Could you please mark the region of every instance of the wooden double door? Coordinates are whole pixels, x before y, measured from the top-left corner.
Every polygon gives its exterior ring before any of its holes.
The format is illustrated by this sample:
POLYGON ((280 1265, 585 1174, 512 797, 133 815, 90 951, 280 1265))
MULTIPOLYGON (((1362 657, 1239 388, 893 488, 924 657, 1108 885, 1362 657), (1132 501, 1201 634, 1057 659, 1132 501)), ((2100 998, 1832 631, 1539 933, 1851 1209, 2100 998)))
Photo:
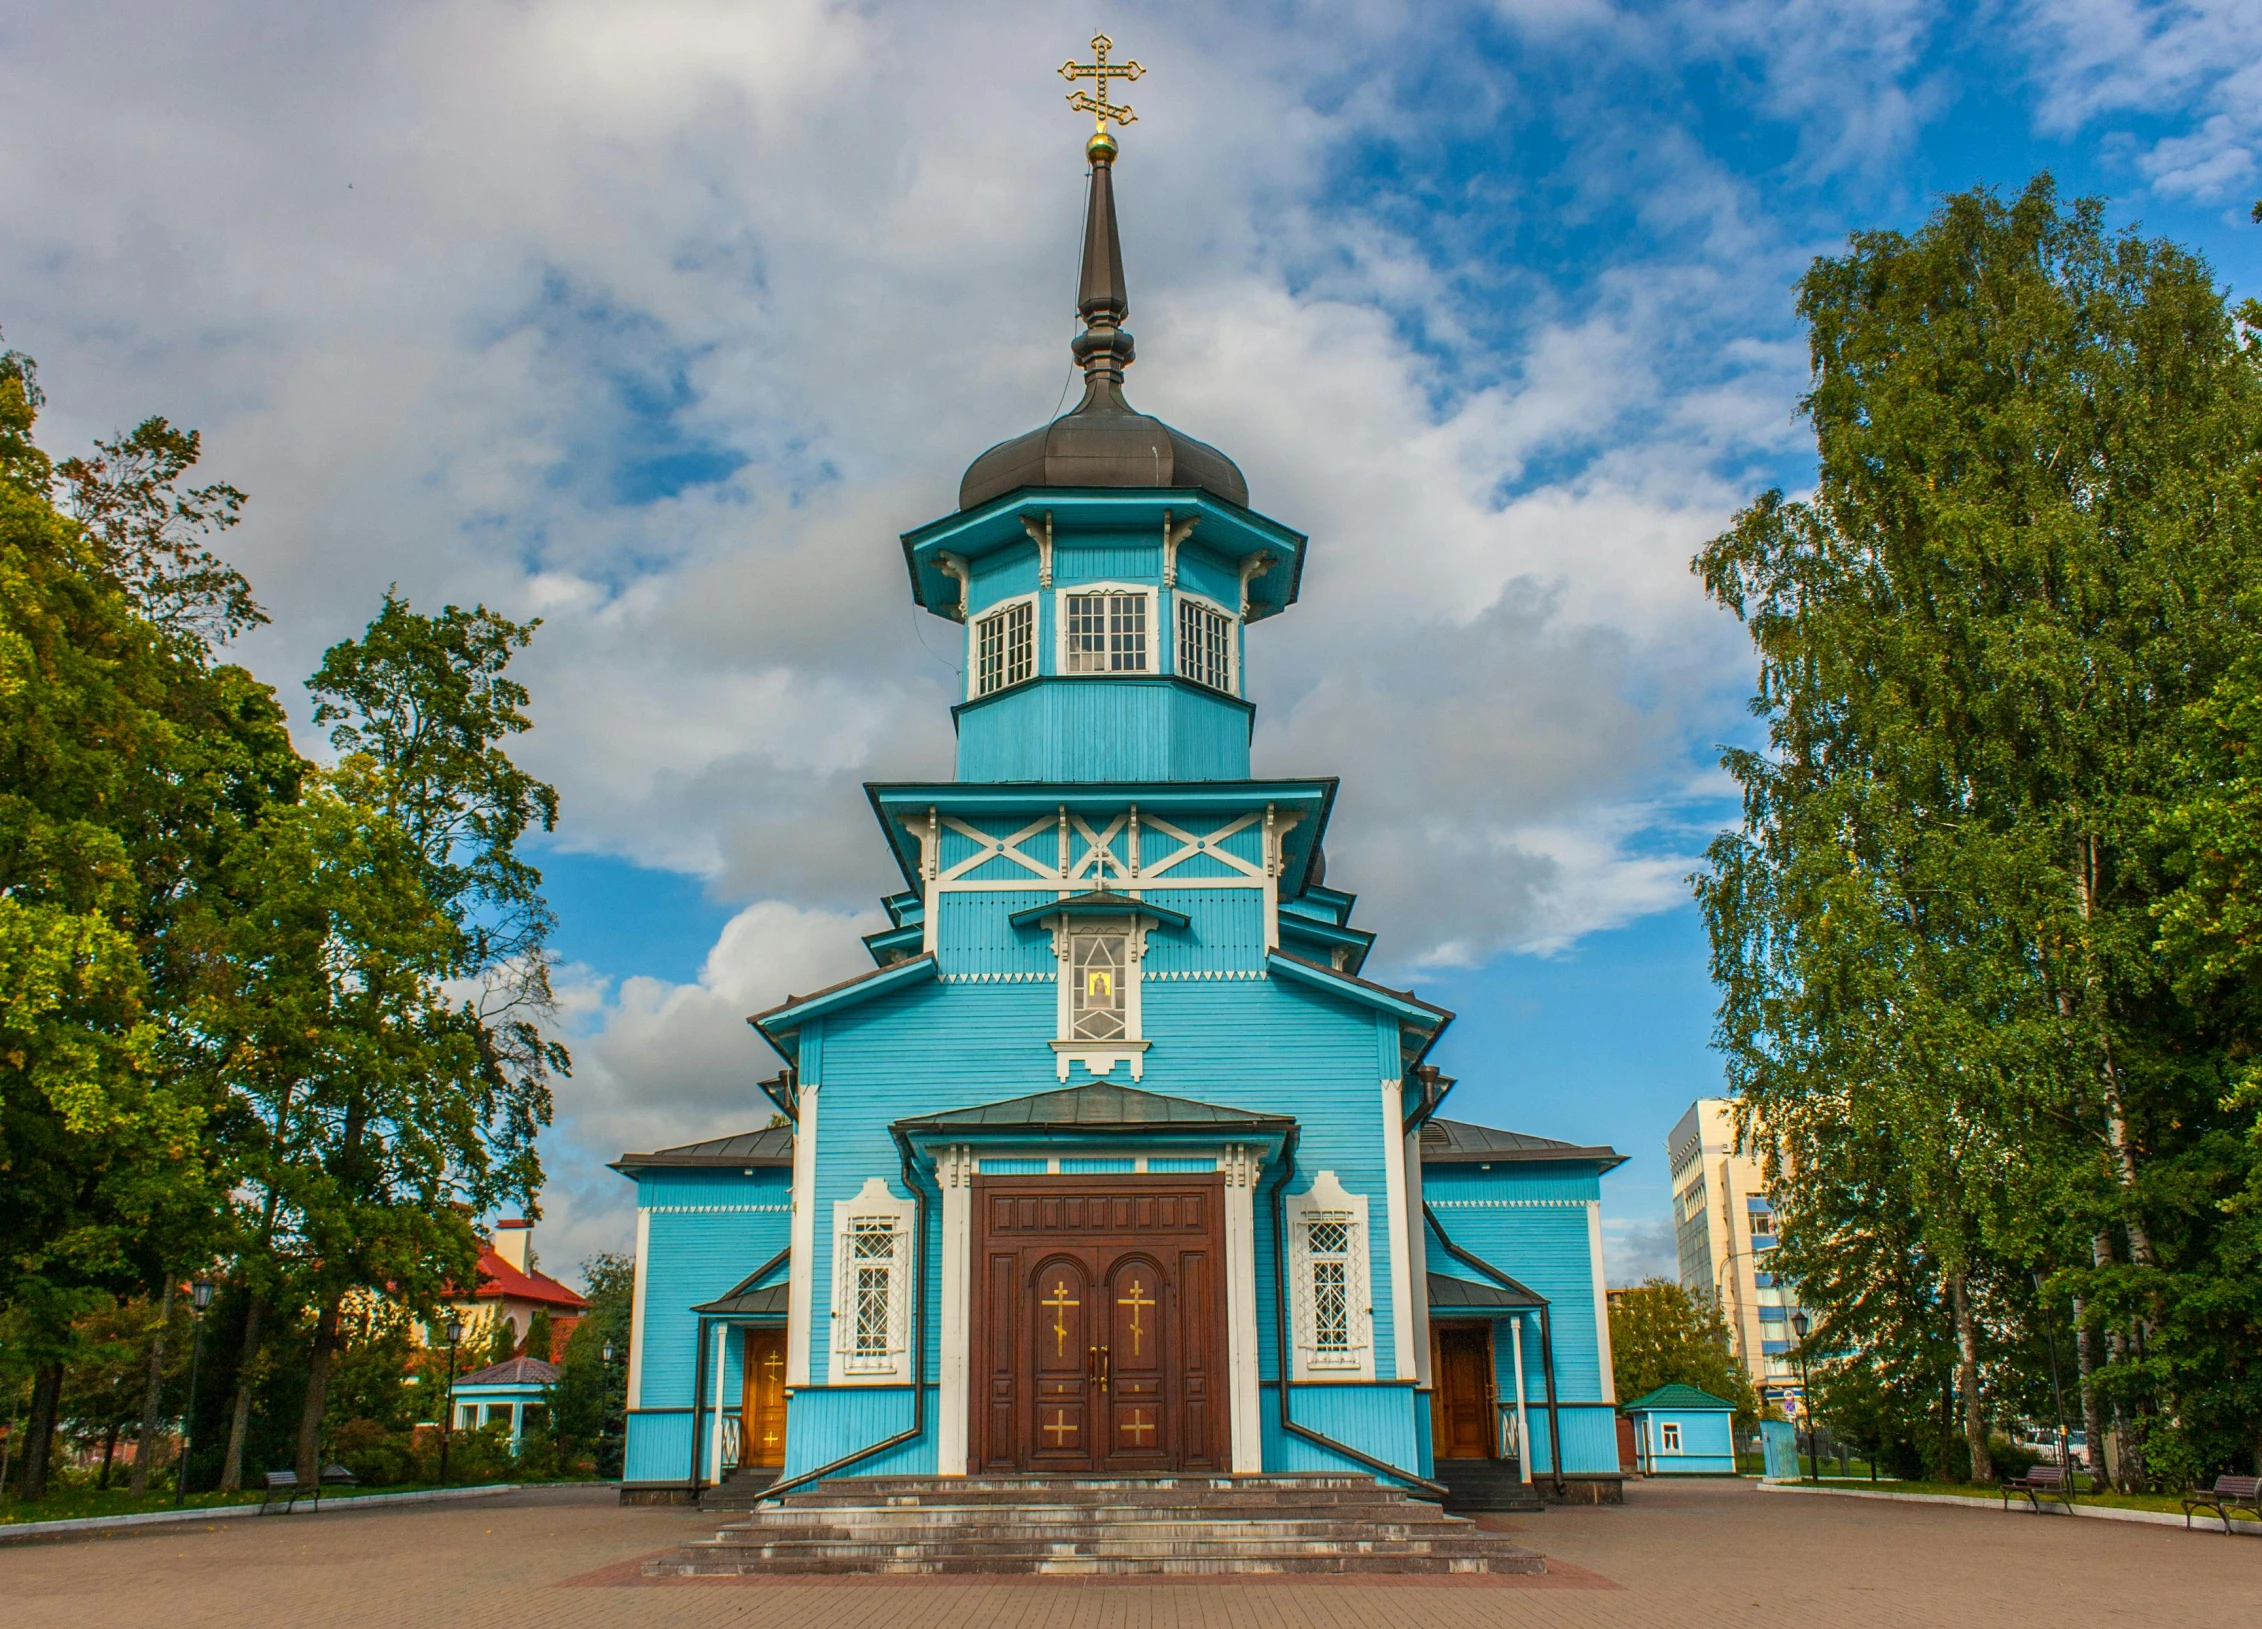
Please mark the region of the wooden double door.
POLYGON ((973 1441, 980 1471, 1104 1475, 1222 1470, 1228 1463, 1221 1178, 1126 1176, 976 1178, 973 1441))

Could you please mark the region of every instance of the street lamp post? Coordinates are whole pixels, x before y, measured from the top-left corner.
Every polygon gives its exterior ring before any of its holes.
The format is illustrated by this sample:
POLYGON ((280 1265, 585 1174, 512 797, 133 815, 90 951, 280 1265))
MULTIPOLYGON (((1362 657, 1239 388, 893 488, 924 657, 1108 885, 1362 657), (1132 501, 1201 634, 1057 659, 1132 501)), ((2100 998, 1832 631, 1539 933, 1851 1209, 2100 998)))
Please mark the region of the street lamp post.
POLYGON ((2043 1311, 2043 1325, 2050 1361, 2053 1385, 2053 1395, 2060 1455, 2059 1463, 2067 1478, 2067 1487, 2071 1490, 2073 1472, 2070 1459, 2070 1444, 2065 1421, 2060 1371, 2048 1301, 2042 1295, 2043 1275, 2039 1269, 2030 1272, 2043 1311))
POLYGON ((453 1401, 453 1386, 456 1369, 457 1346, 462 1334, 462 1324, 458 1318, 451 1316, 443 1326, 448 1349, 447 1384, 442 1398, 441 1413, 440 1481, 444 1486, 448 1480, 448 1462, 454 1406, 453 1401))
POLYGON ((1799 1360, 1802 1394, 1802 1411, 1806 1418, 1809 1452, 1810 1479, 1819 1486, 1819 1449, 1813 1396, 1809 1374, 1806 1341, 1810 1322, 1804 1308, 1793 1310, 1790 1320, 1799 1344, 1799 1360))
POLYGON ((193 1446, 193 1434, 200 1365, 203 1320, 213 1298, 214 1286, 209 1280, 200 1279, 193 1282, 191 1292, 193 1314, 192 1359, 190 1383, 183 1415, 183 1445, 176 1473, 176 1508, 184 1504, 193 1446))

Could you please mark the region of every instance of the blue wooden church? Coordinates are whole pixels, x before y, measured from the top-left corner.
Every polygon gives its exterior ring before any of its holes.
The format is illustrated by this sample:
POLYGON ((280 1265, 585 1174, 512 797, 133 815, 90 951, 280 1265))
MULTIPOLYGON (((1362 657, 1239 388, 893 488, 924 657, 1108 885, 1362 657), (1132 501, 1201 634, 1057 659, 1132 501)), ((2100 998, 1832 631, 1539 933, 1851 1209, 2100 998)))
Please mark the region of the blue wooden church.
POLYGON ((1353 1473, 1424 1492, 1488 1477, 1556 1497, 1612 1497, 1619 1469, 1601 1251, 1600 1178, 1620 1155, 1444 1119, 1450 1081, 1425 1062, 1453 1014, 1361 976, 1372 942, 1324 864, 1334 780, 1251 774, 1246 628, 1297 603, 1307 538, 1251 509, 1243 475, 1225 454, 1129 407, 1122 388, 1133 349, 1112 186, 1113 140, 1094 136, 1079 299, 1084 396, 1071 412, 974 460, 953 513, 901 539, 913 604, 964 631, 955 779, 869 785, 870 807, 902 877, 866 974, 754 1016, 753 1029, 783 1060, 771 1126, 618 1160, 637 1190, 635 1321, 628 1378, 627 1497, 686 1498, 727 1478, 891 1476, 1353 1473))

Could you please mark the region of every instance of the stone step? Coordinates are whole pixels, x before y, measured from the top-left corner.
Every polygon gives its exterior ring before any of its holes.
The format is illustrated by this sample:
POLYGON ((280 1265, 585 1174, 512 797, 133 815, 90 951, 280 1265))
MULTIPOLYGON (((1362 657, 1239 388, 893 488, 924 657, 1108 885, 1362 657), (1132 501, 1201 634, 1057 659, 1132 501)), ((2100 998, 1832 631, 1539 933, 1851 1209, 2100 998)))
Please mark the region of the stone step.
POLYGON ((971 1527, 874 1522, 849 1524, 768 1524, 728 1527, 706 1543, 728 1547, 823 1541, 912 1543, 953 1542, 968 1534, 979 1534, 979 1542, 1046 1542, 1083 1543, 1151 1538, 1161 1541, 1229 1542, 1280 1539, 1350 1543, 1378 1540, 1429 1541, 1466 1534, 1467 1526, 1446 1519, 1431 1523, 1326 1523, 1312 1522, 1206 1521, 1196 1518, 1176 1521, 1146 1522, 1125 1520, 1072 1524, 1038 1520, 1017 1520, 971 1527))
MULTIPOLYGON (((729 1570, 735 1575, 955 1575, 1136 1576, 1528 1574, 1545 1572, 1544 1560, 1527 1552, 1525 1557, 1368 1556, 1348 1555, 1257 1557, 1226 1556, 1110 1558, 1043 1555, 963 1557, 828 1558, 824 1557, 751 1560, 729 1570)), ((646 1571, 659 1572, 659 1563, 646 1571)))
POLYGON ((654 1576, 759 1573, 1041 1573, 1045 1574, 1545 1571, 1542 1558, 1437 1507, 1363 1477, 1175 1477, 1074 1480, 1051 1478, 862 1478, 833 1480, 761 1505, 707 1542, 686 1546, 645 1568, 654 1576))

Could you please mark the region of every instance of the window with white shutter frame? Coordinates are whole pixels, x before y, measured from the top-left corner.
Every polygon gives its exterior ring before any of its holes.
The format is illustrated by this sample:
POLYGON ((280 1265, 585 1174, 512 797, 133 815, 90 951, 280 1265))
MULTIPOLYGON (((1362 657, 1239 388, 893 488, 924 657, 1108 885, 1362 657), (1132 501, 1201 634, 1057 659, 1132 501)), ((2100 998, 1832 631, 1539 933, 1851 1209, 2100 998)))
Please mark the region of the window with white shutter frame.
POLYGON ((972 633, 972 693, 977 699, 1021 683, 1035 676, 1035 599, 1023 598, 997 606, 976 619, 972 633))
POLYGON ((1306 1194, 1289 1196, 1287 1207, 1294 1379, 1374 1379, 1373 1297, 1368 1240, 1368 1205, 1366 1197, 1345 1192, 1332 1171, 1322 1171, 1306 1194))
POLYGON ((1182 677, 1227 694, 1234 694, 1233 662, 1235 622, 1224 611, 1181 592, 1177 599, 1177 670, 1182 677))
POLYGON ((1061 671, 1070 674, 1137 673, 1154 671, 1154 593, 1149 589, 1092 586, 1062 593, 1060 623, 1061 671))
POLYGON ((894 1198, 881 1179, 872 1178, 856 1198, 835 1204, 830 1380, 836 1384, 907 1382, 913 1237, 911 1202, 894 1198))

